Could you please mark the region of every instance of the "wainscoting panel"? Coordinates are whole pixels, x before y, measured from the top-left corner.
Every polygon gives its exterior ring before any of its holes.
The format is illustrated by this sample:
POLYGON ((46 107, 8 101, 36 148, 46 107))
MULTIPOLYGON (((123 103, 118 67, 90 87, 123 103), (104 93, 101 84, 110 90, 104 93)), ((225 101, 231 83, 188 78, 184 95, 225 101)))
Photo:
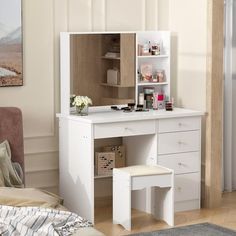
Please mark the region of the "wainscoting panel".
POLYGON ((83 31, 87 32, 92 30, 92 0, 71 0, 69 1, 68 2, 68 31, 83 31))
POLYGON ((116 31, 123 30, 121 31, 138 30, 145 30, 146 23, 145 14, 146 1, 144 0, 118 0, 120 1, 114 0, 107 0, 106 3, 106 30, 109 31, 116 31))

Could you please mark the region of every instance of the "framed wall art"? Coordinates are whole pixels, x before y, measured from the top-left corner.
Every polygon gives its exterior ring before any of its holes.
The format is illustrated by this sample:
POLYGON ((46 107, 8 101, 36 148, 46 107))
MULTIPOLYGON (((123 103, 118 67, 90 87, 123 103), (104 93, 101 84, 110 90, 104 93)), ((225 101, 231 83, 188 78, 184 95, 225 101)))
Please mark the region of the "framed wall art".
POLYGON ((23 86, 23 61, 22 38, 22 5, 21 0, 0 0, 0 61, 0 87, 15 86, 23 86))

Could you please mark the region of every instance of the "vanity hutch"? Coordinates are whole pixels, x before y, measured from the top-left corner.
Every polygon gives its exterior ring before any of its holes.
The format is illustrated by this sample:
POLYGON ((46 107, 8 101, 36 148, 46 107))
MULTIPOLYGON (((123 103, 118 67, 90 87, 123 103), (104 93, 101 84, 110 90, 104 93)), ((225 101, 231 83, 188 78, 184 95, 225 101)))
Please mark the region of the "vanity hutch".
MULTIPOLYGON (((60 193, 65 202, 65 206, 91 221, 94 222, 95 198, 111 194, 112 176, 96 176, 94 169, 95 164, 94 154, 104 143, 112 145, 124 145, 126 149, 126 166, 143 164, 152 165, 158 164, 173 169, 175 173, 175 211, 181 211, 200 208, 201 158, 201 118, 203 112, 179 108, 175 108, 171 112, 163 109, 155 110, 151 109, 145 112, 131 112, 115 111, 110 109, 110 105, 126 104, 130 102, 138 102, 140 93, 147 87, 153 88, 155 92, 164 93, 166 97, 170 97, 170 32, 155 32, 107 33, 83 33, 69 32, 61 33, 61 111, 58 115, 59 119, 60 185, 60 193), (89 108, 89 116, 79 116, 70 111, 69 98, 74 93, 91 97, 95 106, 89 108), (152 68, 153 74, 160 70, 164 71, 164 80, 160 81, 148 81, 140 77, 141 66, 145 70, 145 63, 148 69, 152 68), (140 46, 150 41, 160 41, 160 51, 158 55, 140 54, 140 46), (118 84, 108 84, 106 78, 107 70, 116 68, 120 75, 118 84), (109 54, 110 47, 118 48, 116 52, 109 54)), ((132 207, 151 212, 152 202, 156 196, 154 189, 146 189, 133 194, 132 207)))

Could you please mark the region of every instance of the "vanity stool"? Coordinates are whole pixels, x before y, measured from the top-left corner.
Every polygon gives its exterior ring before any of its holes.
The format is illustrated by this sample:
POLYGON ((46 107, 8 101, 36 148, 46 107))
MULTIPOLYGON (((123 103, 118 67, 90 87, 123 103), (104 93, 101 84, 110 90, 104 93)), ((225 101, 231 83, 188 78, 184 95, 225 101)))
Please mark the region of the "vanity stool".
POLYGON ((114 168, 113 171, 113 224, 121 224, 126 230, 131 230, 131 190, 140 190, 145 188, 154 187, 159 187, 156 190, 155 202, 151 210, 152 213, 156 219, 162 219, 171 226, 174 226, 174 174, 173 170, 157 165, 153 166, 143 165, 138 165, 121 168, 114 168))

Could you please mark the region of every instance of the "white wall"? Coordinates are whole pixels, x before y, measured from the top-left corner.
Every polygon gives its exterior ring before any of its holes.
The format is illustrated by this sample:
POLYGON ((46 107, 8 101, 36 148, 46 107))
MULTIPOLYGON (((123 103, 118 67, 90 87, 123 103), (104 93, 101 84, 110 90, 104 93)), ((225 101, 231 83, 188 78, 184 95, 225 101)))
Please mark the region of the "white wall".
POLYGON ((23 0, 24 57, 24 87, 0 88, 0 106, 17 106, 22 109, 24 118, 24 128, 27 178, 26 182, 28 186, 45 187, 52 190, 58 186, 58 153, 57 126, 55 114, 59 109, 59 31, 98 31, 153 30, 173 30, 173 39, 172 82, 171 91, 176 100, 178 105, 205 110, 206 62, 206 26, 207 1, 203 0, 68 0, 23 0))

